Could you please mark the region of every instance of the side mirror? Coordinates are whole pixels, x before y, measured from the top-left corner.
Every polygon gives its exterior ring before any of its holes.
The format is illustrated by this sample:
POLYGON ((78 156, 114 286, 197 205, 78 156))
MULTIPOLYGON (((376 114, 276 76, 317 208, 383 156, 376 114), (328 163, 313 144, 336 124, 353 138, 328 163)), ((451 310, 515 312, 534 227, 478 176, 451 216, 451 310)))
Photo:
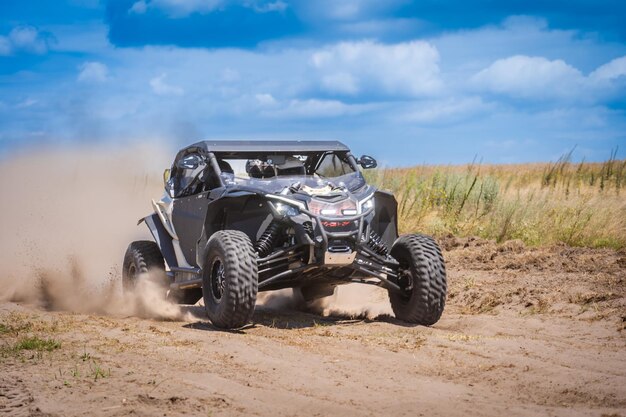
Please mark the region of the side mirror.
POLYGON ((203 160, 200 156, 196 154, 192 154, 192 155, 187 156, 178 161, 177 166, 177 168, 184 169, 196 169, 201 164, 203 164, 203 160))
POLYGON ((362 155, 357 161, 357 163, 362 166, 361 167, 365 169, 369 169, 376 168, 377 166, 377 162, 373 157, 366 155, 362 155))
POLYGON ((169 169, 165 169, 163 173, 163 181, 165 186, 167 187, 167 184, 170 178, 171 170, 169 169))

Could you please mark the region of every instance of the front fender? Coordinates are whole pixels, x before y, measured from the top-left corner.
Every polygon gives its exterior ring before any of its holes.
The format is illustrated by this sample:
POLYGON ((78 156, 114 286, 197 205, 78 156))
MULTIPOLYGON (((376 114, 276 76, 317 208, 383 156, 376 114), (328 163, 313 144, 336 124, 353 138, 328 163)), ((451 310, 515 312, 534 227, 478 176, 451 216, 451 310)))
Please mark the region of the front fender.
POLYGON ((398 237, 397 201, 396 200, 392 193, 380 190, 375 191, 375 214, 372 223, 372 227, 381 238, 388 248, 391 248, 398 237))
POLYGON ((238 230, 245 233, 253 243, 258 239, 258 234, 263 222, 267 220, 268 216, 272 216, 271 210, 265 197, 245 190, 239 190, 235 193, 227 194, 209 204, 202 232, 196 247, 196 263, 202 269, 206 255, 208 241, 214 233, 220 230, 238 230))
POLYGON ((155 241, 158 246, 165 261, 170 268, 179 266, 176 256, 171 235, 166 230, 157 214, 155 213, 139 220, 138 224, 144 222, 150 231, 155 241))

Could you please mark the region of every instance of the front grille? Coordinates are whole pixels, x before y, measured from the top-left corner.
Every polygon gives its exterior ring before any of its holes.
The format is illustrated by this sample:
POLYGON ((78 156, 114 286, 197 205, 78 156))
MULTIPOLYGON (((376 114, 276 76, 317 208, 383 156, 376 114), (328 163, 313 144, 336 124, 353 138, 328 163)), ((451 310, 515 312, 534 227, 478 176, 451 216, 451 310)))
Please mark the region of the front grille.
POLYGON ((358 221, 345 221, 341 220, 335 221, 326 221, 322 220, 321 223, 325 230, 330 233, 337 232, 352 232, 358 230, 358 221))

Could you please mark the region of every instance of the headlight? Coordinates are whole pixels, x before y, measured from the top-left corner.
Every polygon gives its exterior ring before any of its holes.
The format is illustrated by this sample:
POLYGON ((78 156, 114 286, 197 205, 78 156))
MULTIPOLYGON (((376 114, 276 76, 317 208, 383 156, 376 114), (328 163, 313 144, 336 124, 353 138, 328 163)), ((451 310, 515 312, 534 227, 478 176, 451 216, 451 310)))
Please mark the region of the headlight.
POLYGON ((362 213, 367 211, 373 208, 374 206, 374 197, 368 199, 368 200, 361 204, 361 211, 362 213))
POLYGON ((287 216, 295 216, 299 214, 299 210, 295 207, 288 204, 281 203, 277 203, 275 206, 276 210, 282 215, 287 216))
POLYGON ((331 203, 314 199, 312 199, 308 204, 310 211, 315 215, 334 218, 349 216, 353 216, 357 214, 357 210, 356 203, 350 199, 346 199, 339 202, 331 203))

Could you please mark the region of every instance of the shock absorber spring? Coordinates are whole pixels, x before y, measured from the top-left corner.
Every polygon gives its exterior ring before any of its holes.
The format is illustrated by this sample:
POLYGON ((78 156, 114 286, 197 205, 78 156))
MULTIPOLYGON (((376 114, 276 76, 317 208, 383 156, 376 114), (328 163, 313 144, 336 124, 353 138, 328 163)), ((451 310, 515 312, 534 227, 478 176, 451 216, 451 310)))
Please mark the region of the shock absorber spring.
POLYGON ((257 242, 255 243, 254 247, 260 258, 266 257, 271 253, 274 246, 274 241, 278 236, 281 229, 281 225, 277 221, 273 220, 268 226, 257 242))
POLYGON ((389 252, 387 245, 383 242, 381 237, 377 233, 372 230, 369 236, 368 245, 373 251, 382 256, 387 256, 389 252))

